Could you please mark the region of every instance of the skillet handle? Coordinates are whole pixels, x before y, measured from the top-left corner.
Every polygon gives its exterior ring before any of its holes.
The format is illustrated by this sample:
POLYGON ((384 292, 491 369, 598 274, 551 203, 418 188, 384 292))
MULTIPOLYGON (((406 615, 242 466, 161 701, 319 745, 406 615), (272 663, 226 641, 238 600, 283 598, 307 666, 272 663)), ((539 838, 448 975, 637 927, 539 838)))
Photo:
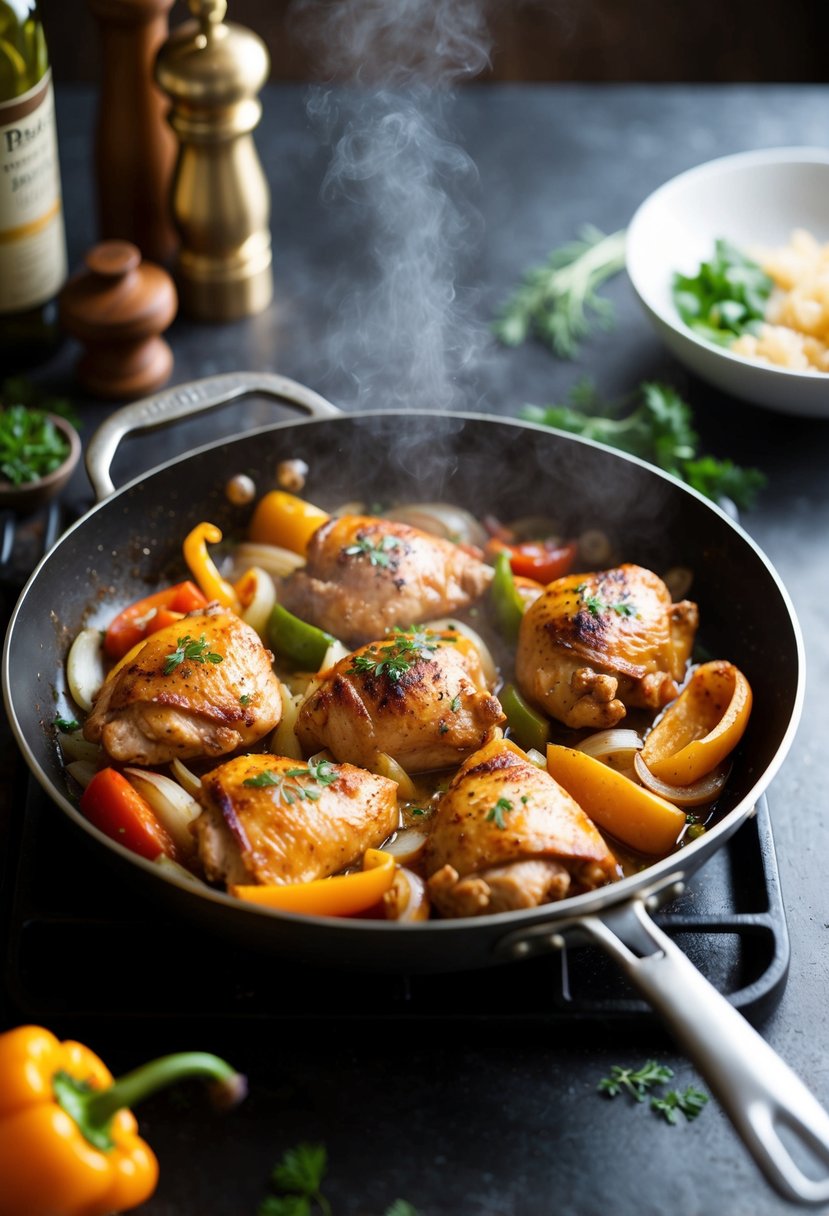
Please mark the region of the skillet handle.
POLYGON ((102 424, 89 441, 85 458, 87 471, 98 501, 108 497, 115 489, 110 473, 112 462, 122 439, 132 432, 151 429, 211 410, 246 395, 262 395, 295 406, 317 418, 340 416, 341 411, 317 393, 302 384, 275 373, 241 372, 222 374, 190 382, 129 404, 111 414, 102 424))
POLYGON ((637 899, 602 914, 585 918, 580 925, 613 957, 626 976, 658 1012, 707 1083, 767 1179, 785 1199, 803 1204, 825 1204, 829 1199, 829 1115, 804 1084, 730 1003, 706 980, 674 942, 651 920, 642 901, 637 899), (779 1133, 782 1128, 788 1133, 788 1144, 798 1143, 807 1157, 826 1168, 826 1176, 814 1179, 803 1172, 779 1133))

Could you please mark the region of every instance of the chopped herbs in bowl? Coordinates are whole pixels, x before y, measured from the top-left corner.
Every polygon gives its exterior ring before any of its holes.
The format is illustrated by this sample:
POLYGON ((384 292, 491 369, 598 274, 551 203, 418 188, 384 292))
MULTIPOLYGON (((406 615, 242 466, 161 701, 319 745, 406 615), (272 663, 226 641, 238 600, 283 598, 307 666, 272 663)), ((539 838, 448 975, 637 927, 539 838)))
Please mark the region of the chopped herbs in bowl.
POLYGON ((17 510, 35 510, 64 487, 77 464, 81 450, 79 436, 69 421, 58 414, 23 403, 20 395, 4 385, 0 399, 0 505, 17 510))
POLYGON ((690 168, 654 190, 637 209, 627 229, 626 266, 631 285, 653 327, 670 352, 692 372, 733 397, 786 414, 829 418, 829 223, 825 201, 829 193, 829 149, 791 147, 739 153, 690 168))

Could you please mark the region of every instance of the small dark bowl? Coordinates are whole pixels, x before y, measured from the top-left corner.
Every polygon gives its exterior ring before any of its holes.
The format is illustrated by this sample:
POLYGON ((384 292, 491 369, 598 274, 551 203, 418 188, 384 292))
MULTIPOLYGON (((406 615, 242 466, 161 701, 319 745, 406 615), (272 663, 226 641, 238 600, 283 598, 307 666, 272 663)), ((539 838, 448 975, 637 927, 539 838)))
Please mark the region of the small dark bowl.
POLYGON ((68 455, 60 466, 47 475, 34 481, 15 485, 7 480, 0 478, 0 509, 11 509, 22 514, 30 514, 37 510, 62 490, 69 480, 79 460, 81 453, 81 442, 77 432, 71 424, 59 415, 47 413, 46 417, 51 421, 69 443, 68 455))

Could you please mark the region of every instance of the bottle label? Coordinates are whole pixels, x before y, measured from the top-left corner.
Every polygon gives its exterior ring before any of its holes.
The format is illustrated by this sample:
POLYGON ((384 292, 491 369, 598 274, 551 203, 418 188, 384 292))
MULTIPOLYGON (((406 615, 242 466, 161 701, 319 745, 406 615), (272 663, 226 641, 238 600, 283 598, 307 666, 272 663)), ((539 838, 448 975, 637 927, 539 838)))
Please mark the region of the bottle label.
POLYGON ((57 294, 66 276, 66 253, 51 72, 47 72, 38 85, 24 94, 0 105, 0 313, 20 311, 42 304, 57 294))

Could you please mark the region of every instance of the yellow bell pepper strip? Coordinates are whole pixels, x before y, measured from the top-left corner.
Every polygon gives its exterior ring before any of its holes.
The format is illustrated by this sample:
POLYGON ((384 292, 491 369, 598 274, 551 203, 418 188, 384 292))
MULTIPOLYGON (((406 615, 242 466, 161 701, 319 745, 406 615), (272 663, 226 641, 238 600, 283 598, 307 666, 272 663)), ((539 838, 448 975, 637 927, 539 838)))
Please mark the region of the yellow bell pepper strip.
POLYGON ((495 555, 494 574, 490 587, 490 600, 499 629, 509 641, 516 641, 525 607, 525 601, 517 590, 510 562, 509 554, 504 550, 495 555))
POLYGON ((654 776, 672 785, 690 785, 717 767, 739 743, 747 726, 752 706, 752 691, 747 679, 732 662, 715 660, 699 666, 681 693, 646 738, 640 757, 654 776))
POLYGON ((551 776, 578 802, 582 809, 597 826, 633 849, 651 855, 667 854, 677 842, 686 824, 686 814, 666 800, 642 787, 623 774, 581 751, 551 743, 547 748, 547 769, 551 776))
POLYGON ((380 901, 391 886, 394 879, 396 862, 392 854, 379 850, 370 849, 365 852, 362 871, 301 883, 285 885, 231 885, 229 891, 235 897, 266 907, 299 914, 340 917, 360 914, 380 901))
POLYGON ((272 609, 268 625, 268 644, 277 655, 284 657, 306 671, 318 671, 329 647, 335 640, 332 635, 304 621, 290 612, 277 602, 272 609))
POLYGON ((222 532, 216 525, 203 521, 190 531, 183 542, 183 552, 184 558, 196 582, 209 601, 217 601, 223 606, 237 613, 240 607, 239 598, 233 586, 222 577, 207 551, 207 544, 218 544, 222 539, 222 532))
POLYGON ((21 1026, 0 1036, 0 1216, 102 1216, 131 1209, 147 1200, 157 1185, 158 1166, 154 1153, 137 1133, 137 1122, 128 1108, 168 1084, 196 1075, 212 1081, 226 1106, 242 1099, 246 1089, 244 1078, 217 1056, 196 1052, 171 1055, 140 1067, 116 1081, 99 1057, 78 1042, 60 1042, 50 1031, 36 1026, 21 1026))
POLYGON ((318 507, 286 491, 276 490, 264 495, 257 504, 249 524, 248 537, 251 542, 280 546, 302 555, 306 553, 308 543, 318 528, 330 518, 329 514, 318 507))
POLYGON ((543 752, 549 741, 549 720, 531 708, 513 684, 508 684, 500 691, 498 698, 506 715, 511 737, 525 750, 534 749, 543 752))

